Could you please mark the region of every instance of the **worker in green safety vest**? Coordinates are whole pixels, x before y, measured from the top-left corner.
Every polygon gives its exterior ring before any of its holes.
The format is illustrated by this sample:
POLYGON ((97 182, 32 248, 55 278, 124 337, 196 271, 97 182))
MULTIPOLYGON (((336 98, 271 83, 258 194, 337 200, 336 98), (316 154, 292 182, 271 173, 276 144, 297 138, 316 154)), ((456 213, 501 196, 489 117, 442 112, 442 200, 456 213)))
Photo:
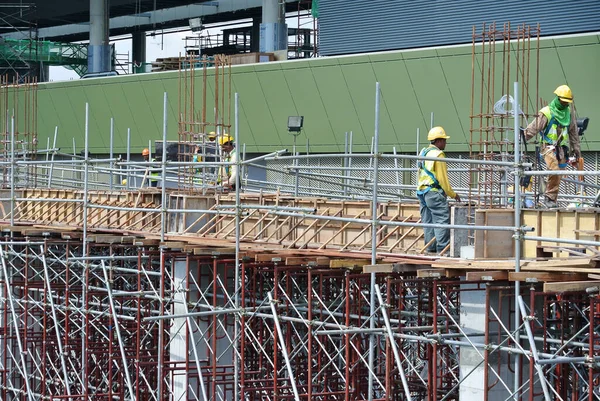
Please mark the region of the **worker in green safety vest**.
MULTIPOLYGON (((235 190, 238 183, 238 170, 236 164, 221 166, 219 177, 219 181, 224 190, 235 190)), ((236 163, 238 157, 233 138, 229 134, 225 133, 219 139, 219 144, 221 145, 222 157, 222 161, 225 162, 236 163)))
MULTIPOLYGON (((534 120, 527 127, 524 131, 526 141, 539 134, 541 144, 541 154, 544 158, 548 170, 554 170, 565 169, 569 163, 574 164, 581 158, 580 143, 575 113, 571 105, 573 101, 573 94, 568 85, 561 85, 553 92, 556 96, 549 105, 542 108, 534 120), (569 147, 571 156, 569 159, 569 147)), ((550 208, 557 207, 557 201, 561 179, 561 175, 549 175, 546 180, 545 196, 542 205, 550 208)))
MULTIPOLYGON (((158 178, 160 174, 158 171, 152 171, 150 170, 158 167, 156 166, 151 166, 153 167, 148 167, 149 171, 151 171, 148 175, 149 175, 148 180, 151 187, 157 187, 158 182, 158 178)), ((155 158, 150 159, 150 152, 148 148, 144 148, 142 152, 142 155, 145 162, 151 161, 152 162, 156 162, 155 158)))

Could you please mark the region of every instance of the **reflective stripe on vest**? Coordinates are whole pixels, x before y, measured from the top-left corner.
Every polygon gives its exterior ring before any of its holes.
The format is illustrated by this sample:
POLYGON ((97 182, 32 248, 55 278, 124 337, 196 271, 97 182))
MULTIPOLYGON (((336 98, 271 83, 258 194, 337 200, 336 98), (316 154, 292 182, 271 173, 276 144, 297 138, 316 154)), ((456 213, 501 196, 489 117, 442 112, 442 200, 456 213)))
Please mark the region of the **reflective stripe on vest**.
MULTIPOLYGON (((432 186, 434 183, 434 181, 425 170, 426 169, 430 171, 435 177, 434 169, 434 165, 435 161, 431 160, 425 160, 420 162, 423 163, 423 168, 419 168, 419 174, 418 178, 417 189, 432 186)), ((421 152, 422 155, 426 149, 427 151, 426 157, 445 157, 444 152, 440 150, 436 147, 430 147, 428 148, 424 148, 421 152)))
POLYGON ((545 116, 548 121, 546 128, 543 132, 539 132, 544 142, 555 144, 558 138, 558 127, 561 127, 563 132, 561 141, 560 145, 567 143, 568 139, 568 127, 562 126, 553 118, 550 108, 546 106, 539 111, 545 116))
MULTIPOLYGON (((153 177, 149 179, 152 181, 157 181, 157 178, 161 175, 160 172, 156 171, 152 171, 150 174, 150 176, 153 177)), ((151 162, 155 163, 157 159, 153 158, 152 157, 151 162)), ((155 168, 154 166, 151 168, 155 168)))

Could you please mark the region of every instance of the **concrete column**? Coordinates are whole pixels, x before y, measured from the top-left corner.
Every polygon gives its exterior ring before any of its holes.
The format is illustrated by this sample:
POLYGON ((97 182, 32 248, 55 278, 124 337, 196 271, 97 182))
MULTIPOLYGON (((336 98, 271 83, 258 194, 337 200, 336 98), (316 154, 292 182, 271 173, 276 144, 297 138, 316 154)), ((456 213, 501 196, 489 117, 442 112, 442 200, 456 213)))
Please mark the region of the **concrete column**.
POLYGON ((259 52, 260 50, 260 41, 261 27, 261 23, 259 19, 255 17, 253 20, 251 31, 251 52, 259 52))
POLYGON ((146 32, 133 32, 132 35, 132 51, 133 73, 145 72, 143 69, 146 62, 146 32))
MULTIPOLYGON (((169 328, 169 347, 170 361, 184 363, 187 359, 187 354, 186 345, 188 342, 188 333, 186 329, 186 317, 172 319, 172 323, 169 328)), ((186 261, 183 259, 174 261, 174 267, 173 288, 178 289, 185 288, 187 276, 186 261)), ((186 375, 172 375, 172 391, 174 399, 186 399, 186 375)), ((179 291, 174 294, 173 314, 185 314, 185 307, 182 302, 185 302, 185 292, 179 291)))
MULTIPOLYGON (((469 232, 466 230, 456 230, 452 229, 450 236, 450 257, 460 257, 461 247, 469 245, 469 232)), ((462 225, 468 225, 468 207, 462 206, 452 206, 450 210, 451 212, 451 224, 462 225)))
POLYGON ((94 73, 107 72, 111 70, 111 58, 109 40, 109 0, 90 0, 90 40, 88 48, 88 73, 94 73))
POLYGON ((263 0, 262 17, 262 22, 260 28, 260 52, 266 52, 287 51, 287 26, 285 23, 285 17, 284 8, 279 5, 279 0, 263 0))
MULTIPOLYGON (((484 373, 487 368, 488 372, 487 382, 489 386, 493 385, 488 394, 487 401, 503 401, 508 399, 514 384, 514 374, 513 369, 515 354, 511 355, 509 363, 507 351, 490 351, 487 367, 482 363, 484 351, 481 347, 477 353, 471 346, 462 346, 460 350, 460 378, 465 378, 474 368, 474 371, 460 385, 460 399, 471 400, 483 400, 486 386, 484 380, 484 373), (501 384, 493 371, 497 373, 508 387, 510 391, 501 384)), ((490 313, 490 324, 489 331, 495 335, 490 336, 490 343, 498 344, 498 336, 494 333, 502 332, 502 339, 506 338, 506 334, 486 307, 486 290, 481 290, 461 291, 460 325, 469 336, 469 340, 476 344, 483 344, 485 339, 483 334, 485 333, 486 314, 490 313)), ((514 330, 512 323, 514 316, 511 312, 514 307, 513 289, 507 287, 502 290, 494 289, 490 291, 489 307, 499 316, 505 327, 510 327, 514 330)), ((528 380, 529 368, 526 357, 524 359, 522 375, 524 382, 528 380)), ((530 386, 526 385, 522 393, 524 399, 528 399, 530 386)), ((464 290, 477 288, 471 284, 466 284, 460 287, 464 290)), ((526 350, 530 348, 526 341, 520 342, 526 350)), ((534 387, 535 392, 541 391, 538 383, 534 387)))

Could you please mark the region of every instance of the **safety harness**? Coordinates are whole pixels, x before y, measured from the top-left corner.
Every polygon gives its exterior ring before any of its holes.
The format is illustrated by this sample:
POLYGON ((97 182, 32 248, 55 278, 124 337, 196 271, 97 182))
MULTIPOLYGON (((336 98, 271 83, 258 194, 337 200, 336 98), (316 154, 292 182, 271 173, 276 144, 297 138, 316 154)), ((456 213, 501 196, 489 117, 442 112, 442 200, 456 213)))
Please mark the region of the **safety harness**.
MULTIPOLYGON (((417 195, 423 195, 430 191, 432 188, 443 191, 443 190, 439 182, 435 176, 430 170, 425 167, 424 161, 420 160, 417 164, 419 170, 423 170, 431 179, 434 182, 422 190, 417 190, 417 195)), ((420 157, 426 157, 429 152, 435 148, 429 147, 425 148, 421 151, 420 157)))

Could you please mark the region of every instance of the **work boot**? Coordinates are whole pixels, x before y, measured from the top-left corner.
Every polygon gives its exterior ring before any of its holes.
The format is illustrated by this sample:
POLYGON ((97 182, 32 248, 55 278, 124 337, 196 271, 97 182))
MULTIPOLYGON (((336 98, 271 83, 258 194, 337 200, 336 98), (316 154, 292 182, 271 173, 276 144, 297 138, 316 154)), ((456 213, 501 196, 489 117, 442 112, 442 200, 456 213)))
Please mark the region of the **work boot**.
POLYGON ((540 202, 542 206, 549 209, 558 207, 557 202, 546 197, 545 197, 543 201, 540 202))

